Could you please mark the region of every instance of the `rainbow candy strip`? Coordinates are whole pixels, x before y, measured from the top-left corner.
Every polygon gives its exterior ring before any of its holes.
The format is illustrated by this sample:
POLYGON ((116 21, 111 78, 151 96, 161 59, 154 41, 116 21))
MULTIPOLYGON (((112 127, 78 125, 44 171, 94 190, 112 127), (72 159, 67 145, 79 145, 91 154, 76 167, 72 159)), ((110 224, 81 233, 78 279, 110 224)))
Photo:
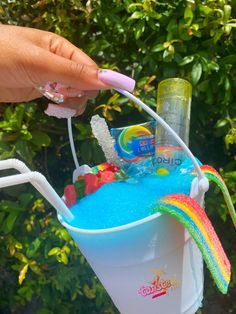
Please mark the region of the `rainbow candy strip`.
MULTIPOLYGON (((202 165, 201 168, 202 172, 205 174, 209 181, 212 181, 216 183, 221 190, 222 192, 232 220, 235 228, 236 228, 236 214, 230 195, 228 190, 225 184, 223 179, 219 173, 212 167, 208 165, 202 165)), ((196 174, 195 170, 194 172, 193 170, 192 174, 196 174)))
POLYGON ((103 171, 109 168, 110 166, 111 165, 107 162, 104 162, 104 163, 94 166, 91 168, 92 172, 92 173, 97 174, 98 172, 99 171, 103 171))
POLYGON ((157 210, 175 217, 179 221, 184 225, 196 242, 210 271, 217 286, 222 293, 227 293, 227 291, 231 273, 230 268, 230 264, 212 225, 205 212, 197 202, 190 197, 183 194, 172 194, 165 197, 158 201, 157 206, 157 210))

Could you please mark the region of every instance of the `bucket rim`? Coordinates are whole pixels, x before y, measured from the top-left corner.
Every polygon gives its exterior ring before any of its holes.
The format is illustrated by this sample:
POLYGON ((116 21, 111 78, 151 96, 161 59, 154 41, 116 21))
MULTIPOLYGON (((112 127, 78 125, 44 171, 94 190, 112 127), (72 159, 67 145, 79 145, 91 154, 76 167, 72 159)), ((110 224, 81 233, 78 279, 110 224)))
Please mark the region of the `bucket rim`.
POLYGON ((130 229, 151 221, 158 218, 158 217, 162 216, 162 213, 158 212, 156 213, 136 221, 119 226, 107 228, 99 229, 86 229, 75 227, 69 224, 68 222, 64 221, 62 216, 58 213, 57 216, 60 223, 68 230, 68 229, 75 232, 82 234, 98 234, 105 234, 123 231, 130 229))

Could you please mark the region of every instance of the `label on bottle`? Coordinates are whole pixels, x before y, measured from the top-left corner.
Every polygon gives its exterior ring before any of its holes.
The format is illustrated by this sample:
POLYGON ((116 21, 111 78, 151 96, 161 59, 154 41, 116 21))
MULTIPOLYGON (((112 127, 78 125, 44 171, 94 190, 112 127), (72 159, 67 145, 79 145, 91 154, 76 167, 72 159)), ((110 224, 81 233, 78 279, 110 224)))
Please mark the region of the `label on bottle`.
POLYGON ((160 146, 156 148, 156 155, 155 164, 157 171, 157 173, 161 175, 165 174, 169 174, 170 172, 174 170, 181 165, 186 156, 186 155, 182 148, 181 147, 171 146, 160 146))

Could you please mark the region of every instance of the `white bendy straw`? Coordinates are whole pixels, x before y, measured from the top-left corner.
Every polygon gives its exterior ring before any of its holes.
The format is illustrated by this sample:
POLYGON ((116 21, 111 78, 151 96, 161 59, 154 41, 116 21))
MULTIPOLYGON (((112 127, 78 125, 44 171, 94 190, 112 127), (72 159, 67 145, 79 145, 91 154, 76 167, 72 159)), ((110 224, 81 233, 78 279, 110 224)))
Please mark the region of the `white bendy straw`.
POLYGON ((22 173, 14 175, 7 176, 0 178, 0 188, 16 185, 29 182, 44 196, 59 213, 69 221, 71 221, 74 217, 63 201, 52 187, 44 176, 40 173, 35 171, 31 171, 23 162, 17 159, 9 159, 0 161, 0 170, 9 169, 15 169, 22 173))

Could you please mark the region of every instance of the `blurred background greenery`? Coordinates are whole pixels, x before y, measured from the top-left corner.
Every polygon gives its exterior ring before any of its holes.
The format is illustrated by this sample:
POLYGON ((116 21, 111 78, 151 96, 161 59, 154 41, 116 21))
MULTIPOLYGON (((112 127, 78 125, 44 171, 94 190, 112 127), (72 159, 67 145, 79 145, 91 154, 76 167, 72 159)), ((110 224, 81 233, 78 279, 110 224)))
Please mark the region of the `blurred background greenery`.
MULTIPOLYGON (((158 82, 169 77, 181 77, 191 81, 193 88, 191 123, 190 148, 203 163, 210 164, 220 170, 230 190, 234 203, 236 203, 236 32, 236 1, 216 0, 168 0, 93 0, 87 1, 81 0, 1 0, 0 5, 0 22, 4 24, 27 26, 55 32, 67 38, 93 58, 101 68, 110 68, 134 77, 137 82, 135 94, 155 110, 156 103, 156 91, 158 82)), ((61 227, 56 218, 55 211, 29 184, 1 190, 0 203, 0 313, 7 313, 65 314, 70 313, 113 314, 117 311, 85 260, 66 231, 61 227)), ((56 190, 61 196, 65 184, 70 182, 73 164, 68 141, 66 122, 45 116, 44 112, 47 102, 44 98, 34 102, 17 104, 0 104, 0 159, 15 157, 21 159, 32 169, 36 169, 44 174, 56 190)), ((145 121, 149 119, 144 112, 116 93, 102 92, 95 100, 91 101, 86 111, 81 117, 73 119, 74 137, 80 162, 94 165, 104 161, 104 156, 91 133, 89 121, 93 114, 98 113, 106 118, 109 126, 123 126, 145 121)), ((223 296, 218 292, 208 271, 205 272, 205 296, 203 306, 199 313, 236 313, 236 271, 236 248, 235 233, 222 197, 218 189, 213 187, 207 195, 206 209, 215 227, 232 264, 233 274, 228 294, 223 296)), ((3 171, 3 175, 13 172, 3 171)))

